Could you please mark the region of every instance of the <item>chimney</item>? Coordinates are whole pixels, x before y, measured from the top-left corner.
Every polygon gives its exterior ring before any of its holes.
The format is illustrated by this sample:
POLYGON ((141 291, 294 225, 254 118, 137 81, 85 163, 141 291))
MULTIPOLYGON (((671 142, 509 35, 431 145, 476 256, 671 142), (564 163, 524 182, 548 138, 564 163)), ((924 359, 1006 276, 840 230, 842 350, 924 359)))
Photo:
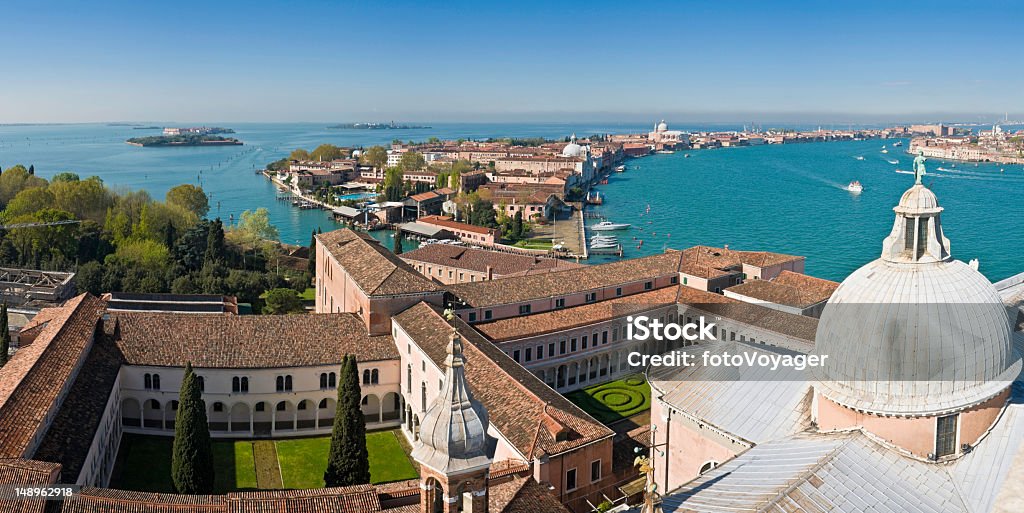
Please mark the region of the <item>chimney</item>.
POLYGON ((489 281, 493 279, 493 269, 489 264, 486 268, 486 275, 485 279, 489 281))

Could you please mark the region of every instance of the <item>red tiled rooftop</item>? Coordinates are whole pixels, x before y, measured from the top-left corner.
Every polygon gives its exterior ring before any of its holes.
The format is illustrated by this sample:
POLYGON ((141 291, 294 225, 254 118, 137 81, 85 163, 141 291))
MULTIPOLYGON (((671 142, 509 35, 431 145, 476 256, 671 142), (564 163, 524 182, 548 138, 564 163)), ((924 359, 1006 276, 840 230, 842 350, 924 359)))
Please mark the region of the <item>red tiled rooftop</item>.
POLYGON ((440 292, 444 289, 435 283, 425 278, 367 234, 345 229, 341 229, 317 235, 316 237, 344 270, 350 275, 357 286, 368 296, 378 296, 440 292))
POLYGON ((432 215, 418 218, 418 222, 453 229, 481 234, 489 234, 495 230, 488 228, 455 221, 449 217, 432 215))
POLYGON ((125 312, 116 314, 120 335, 117 343, 127 364, 182 367, 190 360, 196 368, 273 368, 340 364, 345 354, 354 354, 362 361, 375 361, 399 358, 390 336, 368 336, 365 324, 353 313, 299 314, 277 316, 235 315, 205 315, 170 313, 148 313, 125 312))
POLYGON ((558 259, 537 257, 478 249, 442 244, 430 244, 400 255, 402 259, 408 261, 412 260, 437 265, 444 265, 479 272, 487 272, 489 267, 496 276, 504 276, 516 273, 538 270, 567 269, 582 266, 575 263, 558 259))

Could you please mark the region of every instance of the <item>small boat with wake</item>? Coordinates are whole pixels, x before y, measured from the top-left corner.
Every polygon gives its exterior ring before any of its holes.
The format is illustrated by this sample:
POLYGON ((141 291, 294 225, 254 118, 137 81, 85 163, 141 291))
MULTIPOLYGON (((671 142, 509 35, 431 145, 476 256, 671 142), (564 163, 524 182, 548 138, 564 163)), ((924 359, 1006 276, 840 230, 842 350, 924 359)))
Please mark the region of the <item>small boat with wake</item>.
POLYGON ((848 184, 847 189, 850 192, 857 194, 861 193, 864 190, 862 185, 859 181, 855 180, 848 184))

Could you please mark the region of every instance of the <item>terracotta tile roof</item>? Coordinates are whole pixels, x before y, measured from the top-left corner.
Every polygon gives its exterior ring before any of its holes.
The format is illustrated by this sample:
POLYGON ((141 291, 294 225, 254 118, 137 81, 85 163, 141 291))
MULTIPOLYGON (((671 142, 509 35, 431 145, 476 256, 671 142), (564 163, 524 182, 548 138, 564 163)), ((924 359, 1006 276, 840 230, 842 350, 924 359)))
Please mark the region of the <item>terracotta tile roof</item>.
POLYGON ((799 308, 806 308, 828 300, 840 283, 782 270, 780 275, 773 280, 749 280, 744 283, 730 287, 726 290, 749 297, 778 304, 791 306, 799 308))
POLYGON ((55 313, 30 346, 20 349, 0 371, 0 458, 15 458, 31 456, 33 439, 42 427, 51 408, 56 407, 62 388, 73 376, 92 341, 97 322, 102 314, 103 302, 87 294, 83 294, 70 300, 55 313))
POLYGON ((586 291, 676 274, 679 265, 680 251, 670 251, 662 254, 598 265, 585 265, 578 268, 510 279, 458 284, 447 286, 452 293, 472 307, 485 307, 560 296, 586 291))
POLYGON ((377 492, 373 485, 358 485, 349 487, 302 490, 244 492, 228 494, 225 499, 228 513, 276 513, 280 512, 293 513, 366 513, 382 511, 377 492))
POLYGON ((739 265, 746 264, 758 267, 765 267, 803 259, 803 257, 763 251, 744 251, 706 246, 694 246, 683 251, 685 260, 722 269, 739 265))
POLYGON ((441 292, 441 286, 425 278, 367 234, 344 229, 316 235, 317 239, 321 242, 344 270, 349 274, 360 289, 369 296, 381 296, 441 292))
POLYGON ((82 368, 34 456, 38 460, 60 463, 62 467, 61 480, 66 483, 75 483, 80 473, 96 432, 100 425, 113 387, 117 379, 122 361, 120 351, 109 337, 100 335, 94 343, 82 368))
POLYGON ((522 477, 489 486, 488 495, 490 510, 499 513, 568 513, 569 511, 547 488, 536 481, 531 477, 522 477))
POLYGON ((537 257, 510 253, 500 252, 442 244, 430 244, 405 253, 399 256, 405 261, 414 260, 418 262, 455 267, 477 272, 486 272, 489 267, 496 277, 529 271, 577 268, 583 265, 558 259, 537 257))
POLYGON ((702 310, 710 314, 722 316, 749 325, 796 338, 813 345, 818 323, 817 319, 806 316, 788 313, 755 304, 746 303, 717 294, 685 286, 680 286, 677 302, 702 310))
MULTIPOLYGON (((474 330, 471 326, 459 321, 460 331, 465 342, 466 376, 472 394, 487 409, 490 422, 521 453, 528 458, 558 454, 606 438, 612 437, 614 433, 541 381, 474 330)), ((443 367, 451 328, 435 307, 421 302, 393 318, 439 367, 443 367)))
MULTIPOLYGON (((7 460, 0 460, 0 485, 47 485, 56 483, 61 469, 57 464, 21 459, 11 459, 7 460)), ((7 513, 43 513, 46 509, 48 502, 40 500, 24 500, 0 497, 0 511, 7 513)))
POLYGON ((418 218, 418 222, 453 229, 481 234, 489 234, 495 231, 485 227, 454 221, 450 217, 432 215, 418 218))
POLYGON ((79 493, 68 499, 63 500, 59 509, 59 513, 223 513, 227 511, 224 496, 212 495, 184 495, 151 493, 87 487, 83 487, 79 493))
POLYGON ((651 291, 583 305, 524 316, 512 317, 484 323, 474 324, 474 328, 494 342, 518 339, 585 326, 650 309, 656 306, 674 304, 678 295, 677 287, 666 287, 651 291))
POLYGON ((410 196, 410 200, 411 199, 417 202, 422 202, 438 198, 441 196, 433 191, 427 191, 422 193, 421 193, 410 196))
POLYGON ((339 364, 345 354, 354 354, 362 361, 375 361, 399 358, 390 336, 369 336, 361 319, 350 313, 300 314, 275 316, 235 315, 204 315, 169 313, 120 312, 113 315, 119 326, 118 345, 127 364, 181 367, 189 360, 196 368, 273 368, 339 364))

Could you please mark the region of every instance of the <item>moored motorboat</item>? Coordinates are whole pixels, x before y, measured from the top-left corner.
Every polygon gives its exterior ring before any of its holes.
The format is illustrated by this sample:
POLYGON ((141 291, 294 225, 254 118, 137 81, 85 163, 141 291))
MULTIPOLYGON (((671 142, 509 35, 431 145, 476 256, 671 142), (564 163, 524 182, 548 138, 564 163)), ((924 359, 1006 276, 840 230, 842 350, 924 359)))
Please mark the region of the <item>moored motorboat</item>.
POLYGON ((632 225, 624 223, 613 223, 609 221, 602 221, 590 227, 593 230, 600 231, 604 231, 623 230, 627 229, 632 225))

